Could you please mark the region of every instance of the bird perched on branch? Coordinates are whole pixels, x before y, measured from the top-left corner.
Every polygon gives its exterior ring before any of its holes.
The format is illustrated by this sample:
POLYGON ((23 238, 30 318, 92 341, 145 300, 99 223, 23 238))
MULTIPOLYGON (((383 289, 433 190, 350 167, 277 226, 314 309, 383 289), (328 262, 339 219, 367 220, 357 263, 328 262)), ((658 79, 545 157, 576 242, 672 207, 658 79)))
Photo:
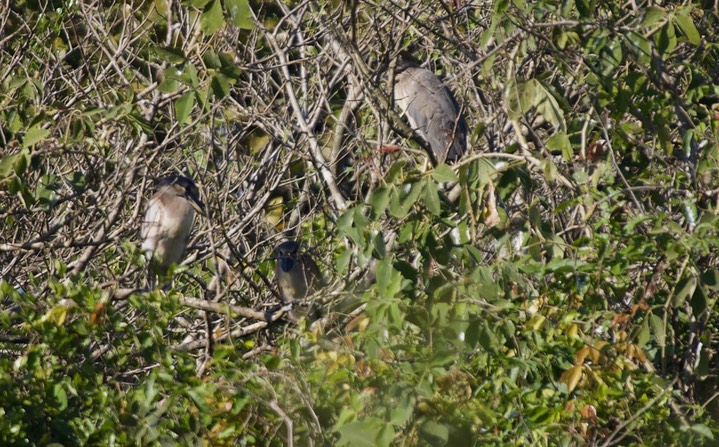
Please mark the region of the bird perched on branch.
POLYGON ((465 154, 467 146, 467 125, 456 100, 447 86, 431 71, 408 62, 401 61, 395 66, 393 93, 394 101, 399 107, 411 126, 429 145, 437 162, 455 162, 465 154))
POLYGON ((276 281, 281 297, 283 304, 290 304, 296 301, 302 300, 315 291, 320 285, 321 278, 318 266, 309 254, 300 252, 301 247, 300 244, 294 241, 286 241, 276 247, 275 252, 277 258, 276 275, 276 281))
POLYGON ((205 216, 205 208, 199 197, 199 190, 191 179, 183 176, 171 175, 160 180, 157 184, 157 191, 150 200, 146 208, 145 215, 141 230, 142 248, 150 262, 149 286, 154 289, 154 280, 156 275, 166 276, 171 265, 180 263, 185 253, 193 223, 195 211, 205 216))

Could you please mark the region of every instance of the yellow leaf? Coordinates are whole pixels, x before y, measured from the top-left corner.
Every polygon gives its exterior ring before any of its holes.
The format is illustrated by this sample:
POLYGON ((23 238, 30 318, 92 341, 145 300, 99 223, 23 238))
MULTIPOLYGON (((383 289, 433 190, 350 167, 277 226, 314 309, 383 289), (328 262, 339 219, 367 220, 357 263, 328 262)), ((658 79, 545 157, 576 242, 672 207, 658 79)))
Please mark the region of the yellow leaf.
POLYGON ((579 365, 583 364, 585 359, 589 354, 590 349, 589 346, 585 345, 585 346, 578 350, 575 354, 575 363, 579 365))
POLYGON ((637 345, 632 345, 634 348, 634 358, 641 362, 643 364, 647 362, 647 359, 645 354, 642 349, 642 348, 637 345))
POLYGON ((45 322, 49 321, 52 322, 57 326, 62 326, 66 319, 68 311, 68 307, 63 305, 58 305, 49 310, 43 317, 40 321, 45 322))
POLYGON ((285 200, 280 196, 272 198, 267 202, 266 211, 266 218, 270 224, 280 230, 283 228, 282 219, 284 211, 283 201, 285 200))
POLYGON ((572 323, 567 331, 567 336, 574 338, 578 337, 579 329, 577 324, 575 322, 573 325, 572 323))
POLYGON ((582 377, 583 370, 583 366, 580 364, 571 368, 564 372, 560 378, 560 382, 566 383, 569 392, 571 392, 576 388, 580 381, 582 377))
POLYGON ((487 186, 487 195, 485 201, 485 207, 483 215, 484 219, 484 223, 488 228, 492 228, 500 223, 500 218, 499 214, 497 210, 495 190, 494 186, 492 181, 490 180, 487 186))
POLYGON ((580 413, 585 420, 589 420, 594 423, 597 419, 597 413, 596 408, 592 405, 588 404, 584 404, 586 405, 580 409, 580 413))
POLYGON ((534 315, 527 323, 527 327, 532 330, 536 331, 540 329, 546 319, 543 315, 534 315))

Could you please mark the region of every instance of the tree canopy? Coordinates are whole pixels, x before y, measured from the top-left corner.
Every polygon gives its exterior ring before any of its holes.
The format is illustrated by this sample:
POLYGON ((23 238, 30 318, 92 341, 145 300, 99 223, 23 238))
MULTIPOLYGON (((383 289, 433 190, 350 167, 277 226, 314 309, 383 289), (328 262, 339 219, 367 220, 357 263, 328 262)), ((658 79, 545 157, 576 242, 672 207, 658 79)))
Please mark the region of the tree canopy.
POLYGON ((719 434, 719 313, 719 6, 710 1, 371 1, 139 0, 130 2, 17 0, 0 8, 0 445, 301 445, 375 446, 574 445, 714 445, 719 434), (148 290, 139 237, 145 206, 159 177, 184 173, 198 184, 208 216, 196 218, 188 252, 166 289, 148 290), (453 93, 469 128, 467 155, 452 164, 437 163, 392 103, 393 70, 401 59, 434 71, 453 93), (274 281, 275 247, 286 239, 296 239, 321 269, 325 286, 309 298, 312 311, 297 323, 288 319, 274 281))

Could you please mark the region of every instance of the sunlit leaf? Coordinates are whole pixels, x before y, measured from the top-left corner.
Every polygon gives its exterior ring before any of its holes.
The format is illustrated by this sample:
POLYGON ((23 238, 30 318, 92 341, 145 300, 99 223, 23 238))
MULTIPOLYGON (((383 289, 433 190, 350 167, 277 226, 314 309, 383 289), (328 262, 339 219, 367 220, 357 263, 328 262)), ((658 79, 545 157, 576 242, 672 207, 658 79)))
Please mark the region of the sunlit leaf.
POLYGON ((183 51, 179 48, 171 47, 166 47, 158 46, 154 48, 154 49, 159 59, 165 62, 172 64, 181 64, 186 61, 186 57, 183 51))
POLYGON ((677 40, 674 27, 671 22, 667 22, 661 29, 658 34, 657 41, 657 46, 661 54, 666 57, 673 52, 677 44, 677 40))
POLYGON ((490 181, 487 185, 486 194, 484 204, 484 208, 483 217, 484 223, 487 228, 492 228, 498 225, 501 220, 497 208, 496 198, 494 184, 490 181))
POLYGON ((594 2, 591 0, 575 0, 575 5, 579 13, 581 18, 589 18, 593 17, 594 13, 594 2))
POLYGON ((57 408, 59 411, 63 411, 67 408, 68 402, 67 394, 64 389, 61 383, 57 383, 52 387, 54 401, 58 404, 57 408))
POLYGON ((661 20, 667 18, 667 13, 665 9, 657 6, 651 6, 645 9, 644 18, 641 24, 642 27, 650 27, 656 24, 661 20))
POLYGON ((650 314, 650 324, 654 335, 658 345, 662 347, 665 346, 665 338, 666 336, 664 324, 662 318, 654 314, 650 314))
POLYGON ((424 192, 423 197, 424 203, 427 208, 432 214, 437 215, 441 214, 441 206, 439 198, 437 184, 432 181, 426 181, 423 191, 424 192))
POLYGON ((11 174, 22 175, 30 164, 30 157, 29 150, 24 150, 16 154, 8 155, 0 158, 0 179, 8 178, 11 174))
POLYGON ((27 148, 40 142, 44 140, 50 133, 50 131, 39 126, 33 126, 28 130, 23 138, 23 142, 22 147, 27 148))
POLYGON ((229 17, 235 25, 242 29, 254 29, 253 13, 248 0, 225 0, 225 6, 227 9, 229 17))
POLYGON ((566 384, 569 392, 571 392, 576 388, 580 381, 582 377, 583 373, 583 367, 580 363, 580 365, 576 365, 569 369, 564 372, 560 377, 560 381, 566 384))
POLYGON ((385 424, 379 419, 370 417, 362 421, 352 422, 342 425, 337 429, 340 435, 339 446, 374 447, 382 429, 385 424))
POLYGON ((374 190, 370 196, 369 201, 372 207, 373 214, 376 216, 380 216, 384 212, 388 205, 390 200, 390 188, 384 186, 380 186, 374 190))
POLYGON ((175 110, 177 121, 181 124, 189 124, 189 117, 194 105, 194 100, 195 96, 193 91, 188 91, 175 101, 175 110))
POLYGON ((431 174, 433 179, 439 182, 454 182, 458 181, 457 175, 453 172, 452 168, 445 164, 441 163, 433 170, 431 174))
POLYGON ((566 124, 563 111, 558 102, 551 92, 545 86, 538 82, 535 82, 535 91, 534 104, 537 108, 537 112, 541 115, 557 129, 562 131, 566 129, 566 124))
POLYGON ((686 37, 689 42, 693 45, 699 45, 701 42, 701 37, 698 30, 694 24, 688 12, 677 14, 674 18, 675 23, 678 25, 682 32, 686 37))
POLYGON ((546 140, 546 144, 547 148, 551 151, 556 152, 561 152, 561 153, 566 161, 572 161, 573 157, 573 153, 569 139, 565 132, 558 132, 546 140))
POLYGON ((216 74, 216 75, 212 77, 211 84, 212 89, 214 96, 218 99, 224 98, 229 95, 230 91, 230 83, 224 75, 220 74, 216 74))
POLYGON ((421 429, 423 437, 427 438, 430 443, 444 445, 448 441, 449 437, 449 430, 446 425, 442 424, 436 422, 431 420, 427 420, 422 424, 421 429))
POLYGON ((691 430, 697 433, 698 433, 705 438, 709 439, 714 440, 714 434, 710 428, 703 424, 694 424, 691 426, 691 430))
POLYGON ((200 25, 203 32, 207 35, 212 35, 224 25, 224 21, 221 4, 220 0, 212 0, 205 8, 200 17, 200 25))

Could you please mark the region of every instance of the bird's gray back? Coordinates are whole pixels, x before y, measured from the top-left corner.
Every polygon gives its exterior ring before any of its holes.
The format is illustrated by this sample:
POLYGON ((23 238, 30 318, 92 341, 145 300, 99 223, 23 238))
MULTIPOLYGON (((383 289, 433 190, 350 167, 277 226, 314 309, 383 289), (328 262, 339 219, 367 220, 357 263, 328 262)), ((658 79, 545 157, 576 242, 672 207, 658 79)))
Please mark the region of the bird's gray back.
POLYGON ((467 129, 465 120, 460 114, 459 106, 449 90, 439 78, 430 71, 419 67, 407 67, 397 75, 397 80, 394 89, 395 102, 406 116, 411 125, 429 144, 439 161, 454 161, 461 157, 466 151, 466 141, 467 129))

